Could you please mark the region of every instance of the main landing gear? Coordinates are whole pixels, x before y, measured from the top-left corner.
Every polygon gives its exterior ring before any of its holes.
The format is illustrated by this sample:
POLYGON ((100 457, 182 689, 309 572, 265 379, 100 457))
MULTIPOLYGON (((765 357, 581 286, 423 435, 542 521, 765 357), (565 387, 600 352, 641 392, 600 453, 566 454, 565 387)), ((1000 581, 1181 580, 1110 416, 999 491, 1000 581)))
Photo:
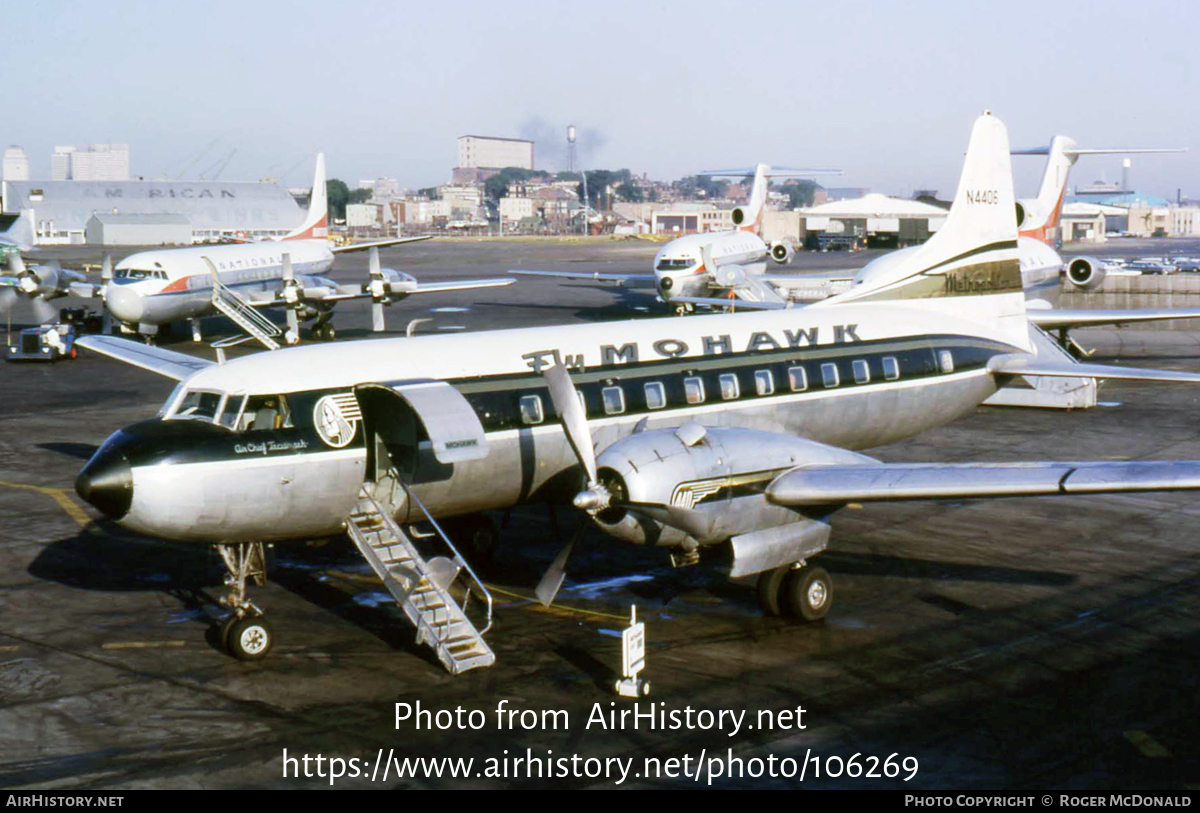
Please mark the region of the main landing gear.
POLYGON ((798 563, 781 567, 761 573, 758 578, 757 587, 758 600, 764 613, 771 616, 784 616, 806 621, 815 621, 824 618, 832 604, 833 598, 832 579, 823 567, 798 563))
POLYGON ((220 640, 226 651, 240 660, 250 661, 265 658, 274 644, 273 633, 261 610, 246 597, 246 583, 249 578, 258 587, 266 586, 266 563, 264 547, 261 542, 246 543, 220 544, 216 546, 228 571, 224 581, 229 593, 220 599, 221 604, 230 608, 234 613, 220 628, 220 640))

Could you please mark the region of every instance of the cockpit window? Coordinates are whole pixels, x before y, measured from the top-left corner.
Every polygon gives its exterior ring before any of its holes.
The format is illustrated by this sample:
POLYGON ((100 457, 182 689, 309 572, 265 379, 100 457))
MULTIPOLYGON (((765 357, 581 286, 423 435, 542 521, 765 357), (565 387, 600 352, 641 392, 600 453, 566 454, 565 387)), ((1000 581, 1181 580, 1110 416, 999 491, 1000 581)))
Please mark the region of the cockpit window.
POLYGON ((238 422, 237 431, 256 431, 289 428, 293 426, 291 414, 286 397, 281 395, 270 395, 266 396, 250 396, 247 400, 245 407, 238 422))
POLYGON ((694 260, 685 258, 679 259, 663 258, 656 267, 659 271, 666 270, 676 270, 689 268, 693 265, 694 260))
POLYGON ((166 279, 166 273, 163 271, 136 269, 119 269, 113 272, 113 280, 119 283, 134 282, 149 279, 166 279))
POLYGON ((171 415, 171 419, 193 419, 209 421, 213 421, 221 402, 221 393, 208 391, 193 390, 186 392, 181 402, 171 415))

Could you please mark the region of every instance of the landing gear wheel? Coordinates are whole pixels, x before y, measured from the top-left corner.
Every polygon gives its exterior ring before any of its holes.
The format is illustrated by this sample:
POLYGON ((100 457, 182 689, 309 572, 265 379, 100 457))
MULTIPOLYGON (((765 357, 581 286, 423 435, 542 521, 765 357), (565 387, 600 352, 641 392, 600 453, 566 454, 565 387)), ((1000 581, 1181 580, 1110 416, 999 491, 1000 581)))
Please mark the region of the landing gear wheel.
POLYGON ((783 583, 792 571, 790 566, 785 565, 759 574, 757 582, 757 594, 760 607, 766 616, 781 616, 780 597, 783 583))
POLYGON ((317 324, 313 328, 313 337, 319 341, 333 341, 336 337, 336 331, 334 327, 331 323, 317 324))
POLYGON ((824 618, 832 604, 833 598, 832 580, 828 573, 820 566, 807 566, 790 572, 783 584, 779 594, 780 607, 786 615, 807 621, 815 621, 824 618))
POLYGON ((274 644, 273 631, 264 616, 248 616, 236 620, 228 627, 226 645, 229 653, 240 660, 247 661, 259 660, 266 657, 274 644))

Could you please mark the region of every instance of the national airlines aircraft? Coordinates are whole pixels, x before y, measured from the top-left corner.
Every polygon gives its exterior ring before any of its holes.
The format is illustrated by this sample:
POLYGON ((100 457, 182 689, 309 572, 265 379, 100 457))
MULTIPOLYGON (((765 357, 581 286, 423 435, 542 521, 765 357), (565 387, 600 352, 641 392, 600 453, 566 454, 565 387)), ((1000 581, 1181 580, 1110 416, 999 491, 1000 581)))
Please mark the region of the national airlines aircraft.
MULTIPOLYGON (((80 496, 122 527, 157 537, 219 547, 230 572, 228 648, 243 658, 265 656, 273 636, 260 610, 245 597, 246 579, 261 578, 263 541, 331 536, 371 519, 371 534, 388 524, 466 515, 564 495, 618 541, 668 548, 676 564, 690 564, 715 547, 729 552, 732 576, 758 575, 758 596, 765 612, 821 619, 833 604, 833 581, 813 560, 829 543, 833 515, 850 502, 1200 489, 1200 461, 972 463, 883 463, 859 451, 913 436, 961 417, 1020 375, 1116 378, 1200 383, 1200 374, 1048 361, 1035 356, 1022 289, 1007 131, 987 112, 974 125, 957 193, 944 228, 850 290, 810 308, 314 345, 243 357, 221 364, 113 337, 85 336, 79 344, 180 380, 158 417, 117 431, 106 440, 77 476, 80 496), (386 517, 368 517, 371 501, 386 508, 386 517)), ((563 578, 569 545, 546 573, 538 595, 550 602, 563 578)), ((446 584, 459 570, 447 562, 428 581, 446 584)), ((384 572, 385 582, 403 580, 406 566, 384 572)))
POLYGON ((413 294, 502 286, 516 282, 510 278, 421 283, 407 273, 380 267, 379 248, 430 239, 426 236, 395 238, 335 247, 329 245, 325 161, 323 153, 318 155, 310 205, 303 223, 278 241, 146 251, 130 255, 113 266, 106 260, 101 286, 91 284, 80 274, 62 269, 55 263, 18 270, 16 276, 1 279, 39 301, 67 294, 103 297, 108 314, 125 326, 151 338, 163 324, 190 319, 195 341, 200 341, 199 318, 216 312, 213 293, 214 277, 219 280, 224 304, 234 309, 282 306, 288 310, 287 344, 299 341, 298 321, 314 318, 313 332, 318 338, 333 339, 333 307, 342 300, 371 298, 373 306, 373 330, 384 330, 383 307, 413 294), (323 276, 332 266, 337 254, 357 251, 370 251, 369 280, 366 284, 340 284, 323 276))
POLYGON ((793 253, 791 246, 780 240, 768 245, 761 236, 770 176, 805 176, 840 173, 832 169, 773 168, 761 163, 752 170, 709 170, 700 174, 716 176, 744 176, 753 173, 753 181, 747 205, 735 208, 731 214, 735 229, 687 235, 668 242, 655 256, 653 273, 585 273, 552 271, 512 270, 512 274, 592 281, 624 287, 655 289, 660 299, 680 314, 691 311, 694 306, 684 298, 710 296, 736 287, 740 296, 757 301, 786 302, 786 296, 779 291, 797 283, 796 277, 789 275, 775 276, 766 274, 768 258, 779 264, 789 263, 793 253))

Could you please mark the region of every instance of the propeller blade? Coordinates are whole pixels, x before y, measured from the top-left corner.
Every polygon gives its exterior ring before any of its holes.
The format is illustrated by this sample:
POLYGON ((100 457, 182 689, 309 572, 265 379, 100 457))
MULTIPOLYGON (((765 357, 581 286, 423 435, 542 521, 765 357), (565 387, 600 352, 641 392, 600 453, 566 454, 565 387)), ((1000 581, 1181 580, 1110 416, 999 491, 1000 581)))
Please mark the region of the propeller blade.
POLYGON ((105 253, 103 256, 101 268, 101 278, 102 284, 106 285, 113 279, 113 267, 112 258, 110 253, 105 253))
POLYGON ((597 483, 597 469, 595 452, 585 412, 565 366, 556 364, 543 370, 543 377, 547 384, 552 402, 562 421, 567 438, 587 474, 589 487, 597 483))
POLYGON ((380 254, 379 249, 376 247, 370 249, 368 253, 369 275, 373 277, 381 277, 382 275, 380 254))
POLYGON ((52 321, 57 317, 58 313, 57 309, 43 298, 39 297, 35 297, 32 301, 34 311, 39 324, 43 324, 52 321))
POLYGON ((575 545, 582 535, 586 520, 586 516, 581 518, 571 539, 568 543, 558 554, 539 582, 535 590, 535 594, 541 604, 548 607, 552 604, 565 578, 565 568, 575 545))
POLYGON ((385 330, 385 326, 384 307, 382 302, 374 301, 371 306, 372 312, 372 330, 376 332, 380 332, 385 330))
POLYGON ((282 255, 282 269, 281 273, 283 284, 283 296, 285 304, 286 319, 288 327, 286 338, 287 344, 295 344, 299 342, 299 320, 298 316, 299 296, 297 296, 295 276, 290 254, 286 251, 282 255))
POLYGON ((12 308, 18 297, 16 291, 11 288, 2 288, 0 291, 0 313, 6 313, 12 308))
POLYGON ((11 255, 10 264, 10 268, 14 275, 20 276, 25 273, 26 269, 22 256, 18 253, 11 255))

